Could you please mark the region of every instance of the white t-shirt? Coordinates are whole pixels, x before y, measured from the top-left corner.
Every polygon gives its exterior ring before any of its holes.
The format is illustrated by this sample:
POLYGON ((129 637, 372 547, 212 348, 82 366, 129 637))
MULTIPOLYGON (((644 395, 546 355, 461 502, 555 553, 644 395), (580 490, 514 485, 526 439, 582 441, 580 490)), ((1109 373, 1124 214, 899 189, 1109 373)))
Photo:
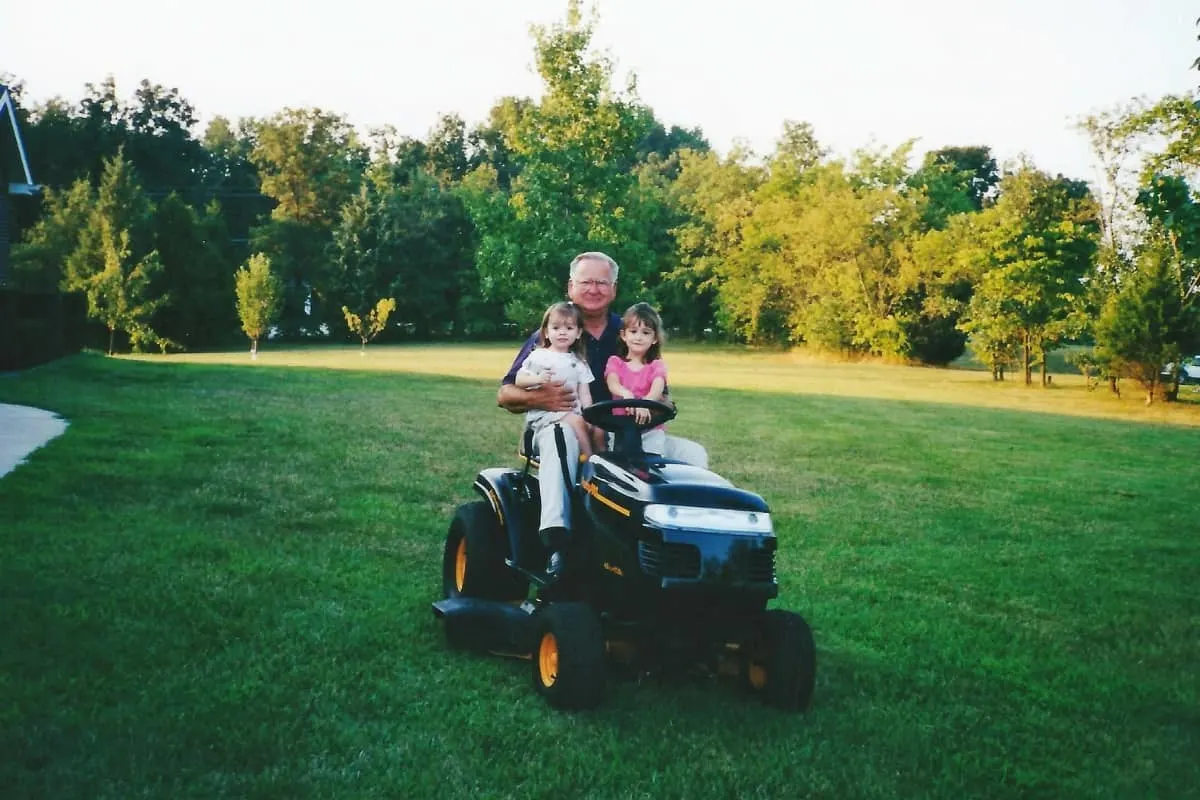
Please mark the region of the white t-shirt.
MULTIPOLYGON (((575 387, 577 392, 580 384, 587 385, 593 382, 594 378, 586 360, 578 358, 574 353, 561 353, 545 347, 539 347, 531 351, 519 371, 536 376, 549 372, 553 379, 575 387)), ((539 410, 528 411, 526 415, 527 422, 537 428, 559 421, 569 413, 580 413, 581 406, 577 395, 573 412, 554 412, 539 410)))

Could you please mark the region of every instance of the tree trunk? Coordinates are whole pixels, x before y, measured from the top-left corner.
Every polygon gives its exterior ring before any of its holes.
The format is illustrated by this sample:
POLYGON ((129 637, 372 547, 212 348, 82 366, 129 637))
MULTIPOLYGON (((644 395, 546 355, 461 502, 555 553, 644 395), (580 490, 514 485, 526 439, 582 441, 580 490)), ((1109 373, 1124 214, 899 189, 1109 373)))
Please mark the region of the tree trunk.
POLYGON ((252 342, 251 355, 252 360, 257 360, 257 338, 252 338, 252 342))
POLYGON ((115 327, 111 326, 109 328, 110 337, 109 335, 108 351, 108 355, 112 356, 114 352, 115 327))
POLYGON ((1024 376, 1024 382, 1026 386, 1032 385, 1032 355, 1030 349, 1029 337, 1027 335, 1023 338, 1022 345, 1022 360, 1024 376))
POLYGON ((1119 379, 1115 376, 1109 376, 1108 378, 1111 392, 1115 394, 1120 398, 1120 394, 1119 379))
POLYGON ((1049 377, 1047 367, 1047 358, 1043 349, 1040 360, 1040 370, 1041 384, 1044 389, 1049 385, 1049 377))

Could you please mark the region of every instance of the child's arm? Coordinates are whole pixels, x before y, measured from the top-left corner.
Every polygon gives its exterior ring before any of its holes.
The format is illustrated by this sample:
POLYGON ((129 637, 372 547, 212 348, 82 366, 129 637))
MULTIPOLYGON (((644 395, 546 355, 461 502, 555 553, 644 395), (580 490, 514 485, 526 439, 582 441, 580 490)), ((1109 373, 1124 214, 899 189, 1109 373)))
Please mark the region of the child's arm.
POLYGON ((593 402, 591 397, 589 384, 581 382, 578 386, 577 391, 577 396, 579 400, 581 409, 589 407, 593 402))
POLYGON ((611 372, 606 375, 606 384, 614 398, 629 399, 633 399, 634 395, 630 390, 626 389, 615 372, 611 372))
POLYGON ((545 376, 540 374, 536 374, 523 368, 516 373, 515 380, 515 385, 521 388, 527 388, 539 385, 545 382, 545 376))
POLYGON ((534 358, 536 351, 522 365, 515 375, 514 384, 521 388, 528 388, 545 383, 549 377, 549 371, 537 363, 537 359, 534 358))
POLYGON ((654 379, 649 390, 644 399, 658 401, 662 400, 665 387, 665 377, 659 376, 654 379))

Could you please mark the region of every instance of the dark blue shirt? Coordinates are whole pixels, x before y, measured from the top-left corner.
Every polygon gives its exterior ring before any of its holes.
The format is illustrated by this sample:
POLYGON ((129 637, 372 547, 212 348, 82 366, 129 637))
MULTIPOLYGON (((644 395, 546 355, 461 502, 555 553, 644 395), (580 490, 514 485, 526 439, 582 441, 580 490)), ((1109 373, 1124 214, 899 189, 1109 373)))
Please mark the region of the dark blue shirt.
MULTIPOLYGON (((593 403, 612 399, 605 380, 604 371, 609 357, 617 354, 618 335, 621 328, 621 319, 617 314, 610 312, 606 328, 598 338, 592 336, 585 328, 583 336, 586 347, 588 365, 595 379, 589 386, 593 403)), ((537 347, 540 336, 540 329, 533 331, 520 350, 507 373, 502 380, 502 385, 515 384, 516 374, 532 350, 537 347)))

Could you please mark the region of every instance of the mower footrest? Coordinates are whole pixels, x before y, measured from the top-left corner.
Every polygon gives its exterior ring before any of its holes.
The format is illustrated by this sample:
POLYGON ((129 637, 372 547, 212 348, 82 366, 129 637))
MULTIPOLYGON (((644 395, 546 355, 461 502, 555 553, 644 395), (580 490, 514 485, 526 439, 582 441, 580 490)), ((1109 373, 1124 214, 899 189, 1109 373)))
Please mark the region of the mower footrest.
POLYGON ((454 627, 454 639, 483 650, 503 650, 526 653, 531 652, 536 639, 536 632, 533 622, 533 605, 527 602, 519 605, 489 599, 460 597, 443 599, 432 604, 434 614, 443 620, 446 625, 454 627))

